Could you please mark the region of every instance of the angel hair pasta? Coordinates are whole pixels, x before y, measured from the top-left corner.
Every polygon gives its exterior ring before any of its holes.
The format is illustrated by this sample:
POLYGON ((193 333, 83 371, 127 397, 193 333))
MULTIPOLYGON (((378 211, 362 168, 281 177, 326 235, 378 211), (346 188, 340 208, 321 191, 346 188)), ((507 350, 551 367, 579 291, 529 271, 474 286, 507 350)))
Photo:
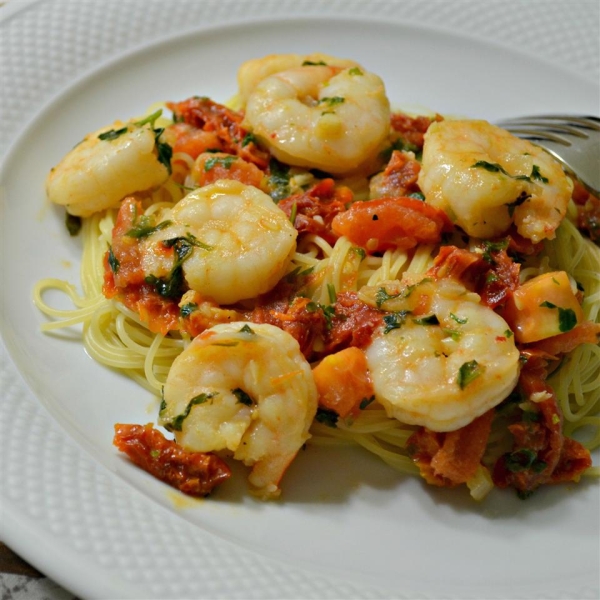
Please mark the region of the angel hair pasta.
POLYGON ((185 493, 205 495, 232 474, 227 461, 238 460, 248 466, 250 490, 262 498, 278 497, 287 467, 303 445, 358 445, 402 473, 441 487, 466 486, 477 501, 496 488, 513 488, 524 498, 541 486, 599 475, 589 453, 600 445, 600 250, 597 244, 599 202, 538 147, 484 121, 410 115, 391 108, 382 79, 354 61, 317 54, 306 56, 289 54, 252 59, 239 67, 239 94, 226 105, 201 95, 155 106, 144 116, 114 123, 85 137, 49 174, 46 187, 50 200, 64 206, 69 222, 82 226, 81 287, 53 279, 40 280, 34 291, 35 304, 49 317, 42 330, 80 326, 86 351, 101 364, 126 374, 161 399, 155 425, 115 424, 114 441, 134 462, 185 493), (64 291, 74 304, 71 310, 54 310, 45 299, 49 289, 64 291))

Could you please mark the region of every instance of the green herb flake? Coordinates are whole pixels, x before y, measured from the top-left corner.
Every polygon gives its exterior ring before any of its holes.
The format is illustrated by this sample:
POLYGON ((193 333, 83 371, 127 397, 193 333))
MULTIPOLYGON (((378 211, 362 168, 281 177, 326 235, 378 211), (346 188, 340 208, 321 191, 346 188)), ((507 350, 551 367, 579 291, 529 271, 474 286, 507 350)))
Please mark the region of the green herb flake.
POLYGON ((325 408, 319 407, 317 410, 315 417, 316 421, 329 427, 335 428, 339 417, 338 413, 333 410, 325 408))
POLYGON ((394 312, 384 316, 383 319, 385 325, 383 333, 386 334, 395 329, 401 328, 410 312, 411 311, 403 310, 402 311, 394 312))
POLYGON ((111 141, 119 137, 128 131, 127 126, 117 130, 113 129, 104 132, 98 135, 98 139, 105 141, 111 141))
POLYGON ((154 221, 152 217, 146 215, 142 215, 137 222, 125 235, 137 239, 145 238, 160 230, 164 229, 173 223, 169 220, 163 221, 156 225, 153 225, 154 221))
POLYGON ((81 229, 82 225, 82 221, 81 217, 73 215, 66 213, 65 220, 65 225, 71 237, 78 235, 81 229))
POLYGON ((190 316, 194 311, 198 309, 198 304, 192 302, 188 302, 180 307, 180 316, 184 318, 186 318, 190 316))
POLYGON ((553 309, 557 309, 559 318, 559 330, 562 332, 567 332, 573 329, 577 324, 577 315, 572 309, 559 307, 552 303, 547 301, 545 301, 538 306, 553 309))
POLYGON ((523 191, 516 200, 512 202, 507 204, 509 215, 511 218, 513 217, 515 208, 519 206, 532 197, 530 195, 523 191))
POLYGON ((207 172, 214 168, 215 166, 219 165, 229 170, 234 162, 237 160, 237 156, 231 155, 227 155, 229 156, 212 157, 206 160, 204 167, 204 171, 207 172))
POLYGON ((257 143, 257 139, 255 135, 253 133, 249 132, 250 133, 246 133, 242 140, 241 144, 242 148, 252 143, 256 145, 257 143))
POLYGON ((155 459, 159 458, 161 454, 160 450, 156 449, 154 449, 150 451, 150 453, 151 457, 155 459))
POLYGON ((375 299, 377 308, 381 308, 381 307, 386 301, 394 299, 400 297, 402 293, 394 294, 389 294, 386 289, 382 287, 383 288, 379 288, 375 295, 375 299))
POLYGON ((547 183, 549 182, 548 178, 544 177, 541 173, 539 168, 537 165, 533 165, 532 170, 530 177, 531 180, 534 180, 539 181, 543 183, 547 183))
POLYGON ((467 323, 468 322, 468 318, 465 317, 465 318, 460 317, 455 314, 451 312, 449 315, 451 319, 458 323, 459 324, 463 325, 467 323))
POLYGON ((290 192, 290 176, 289 171, 290 167, 278 161, 274 158, 271 158, 269 165, 269 175, 268 184, 271 189, 270 194, 275 203, 289 196, 290 192))
POLYGON ((164 426, 169 431, 182 431, 183 422, 188 416, 192 408, 197 405, 204 404, 217 395, 217 393, 208 393, 210 394, 203 393, 194 397, 190 400, 182 413, 176 417, 169 423, 164 426))
POLYGON ((427 316, 413 319, 413 323, 420 325, 439 325, 439 321, 438 317, 434 314, 427 316))
POLYGON ((362 70, 360 68, 356 67, 353 67, 349 69, 348 74, 352 76, 359 76, 364 74, 362 70))
POLYGON ((246 333, 254 335, 255 334, 254 330, 247 324, 244 324, 240 330, 239 332, 242 333, 246 333))
POLYGON ((508 471, 515 473, 522 472, 530 469, 538 474, 544 471, 547 467, 547 463, 545 461, 537 459, 537 452, 527 448, 522 448, 505 455, 505 465, 508 471))
POLYGON ((362 410, 366 409, 367 407, 375 401, 375 395, 370 396, 372 397, 366 397, 362 399, 359 405, 359 409, 362 410))
POLYGON ((159 109, 154 112, 140 120, 134 123, 134 126, 141 127, 149 123, 151 127, 154 128, 154 124, 157 119, 162 115, 162 109, 159 109))
POLYGON ((117 274, 120 266, 120 262, 119 261, 115 256, 113 252, 112 246, 109 245, 108 254, 107 258, 108 264, 113 274, 117 274))
POLYGON ((331 97, 324 97, 319 100, 319 104, 325 105, 329 107, 332 107, 341 104, 345 102, 345 98, 343 97, 338 96, 335 96, 331 97))
POLYGON ((483 241, 483 254, 482 256, 485 261, 492 264, 495 262, 492 254, 495 252, 499 252, 506 249, 508 246, 509 240, 507 239, 494 242, 486 240, 487 241, 483 241))
POLYGON ((463 389, 477 378, 482 375, 485 369, 482 365, 479 364, 476 360, 472 360, 465 363, 460 367, 457 379, 457 382, 460 388, 463 389))
POLYGON ((250 395, 240 388, 232 389, 232 392, 236 397, 239 403, 243 404, 247 406, 251 406, 255 403, 250 396, 250 395))

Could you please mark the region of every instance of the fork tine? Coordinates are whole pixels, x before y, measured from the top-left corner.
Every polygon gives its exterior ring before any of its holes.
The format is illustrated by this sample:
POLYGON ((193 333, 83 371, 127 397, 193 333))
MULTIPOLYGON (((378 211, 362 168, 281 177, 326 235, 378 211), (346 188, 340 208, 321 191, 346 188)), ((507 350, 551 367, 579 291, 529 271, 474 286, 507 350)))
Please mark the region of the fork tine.
POLYGON ((600 131, 600 118, 593 116, 583 116, 552 114, 554 115, 535 115, 504 119, 502 122, 517 125, 528 125, 530 124, 550 126, 560 125, 567 126, 571 125, 576 128, 588 128, 593 130, 600 131))
POLYGON ((557 134, 557 141, 559 138, 559 134, 563 133, 582 138, 587 138, 588 134, 585 132, 570 125, 556 124, 553 123, 549 124, 531 121, 532 122, 514 123, 504 123, 503 126, 507 130, 515 132, 526 133, 530 132, 533 134, 543 131, 543 133, 548 135, 548 137, 552 137, 552 134, 557 134))

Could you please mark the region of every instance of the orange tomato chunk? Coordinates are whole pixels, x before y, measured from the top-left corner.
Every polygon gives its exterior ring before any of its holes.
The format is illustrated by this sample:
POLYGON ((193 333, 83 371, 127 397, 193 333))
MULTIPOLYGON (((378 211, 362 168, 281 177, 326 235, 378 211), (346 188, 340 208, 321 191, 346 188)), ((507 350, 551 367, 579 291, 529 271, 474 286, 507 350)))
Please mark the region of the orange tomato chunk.
POLYGON ((450 229, 451 224, 444 212, 415 198, 400 197, 354 202, 347 211, 339 214, 333 219, 332 228, 336 234, 347 237, 352 243, 362 247, 371 254, 395 248, 408 249, 420 244, 433 244, 440 241, 442 232, 450 229))
POLYGON ((531 343, 570 331, 578 324, 585 320, 581 305, 572 290, 569 278, 565 271, 556 271, 540 275, 527 281, 513 292, 512 296, 507 301, 503 316, 514 332, 516 341, 522 343, 531 343))
POLYGON ((319 397, 319 407, 335 411, 341 418, 357 413, 363 400, 372 398, 373 392, 373 387, 368 371, 366 358, 363 351, 355 347, 350 347, 325 357, 313 370, 313 374, 319 397))

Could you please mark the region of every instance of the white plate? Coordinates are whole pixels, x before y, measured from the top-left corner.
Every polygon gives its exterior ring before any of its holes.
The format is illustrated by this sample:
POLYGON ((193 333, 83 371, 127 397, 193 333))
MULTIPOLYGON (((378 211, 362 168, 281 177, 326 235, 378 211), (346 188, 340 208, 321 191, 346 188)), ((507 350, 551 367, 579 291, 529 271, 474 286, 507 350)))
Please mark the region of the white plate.
POLYGON ((394 472, 361 452, 303 452, 285 476, 283 501, 266 505, 246 497, 244 475, 220 488, 211 500, 188 501, 129 464, 111 446, 114 422, 147 422, 155 418, 157 408, 147 394, 126 379, 98 365, 85 355, 75 331, 52 337, 38 332, 42 318, 30 302, 34 281, 49 275, 78 281, 79 242, 66 236, 60 213, 44 203, 43 181, 50 167, 86 133, 117 118, 130 118, 160 99, 180 100, 199 93, 224 101, 235 91, 235 70, 244 59, 274 52, 322 52, 354 58, 383 77, 393 102, 490 119, 541 111, 598 112, 598 6, 596 2, 547 3, 505 2, 324 2, 268 0, 246 3, 223 0, 161 2, 105 0, 97 3, 41 2, 6 9, 0 27, 2 42, 2 112, 0 139, 3 143, 1 219, 2 376, 1 445, 1 538, 42 570, 81 597, 116 598, 390 598, 597 597, 599 576, 599 487, 591 482, 541 491, 525 503, 508 493, 496 493, 482 506, 472 503, 463 492, 433 490, 394 472))

